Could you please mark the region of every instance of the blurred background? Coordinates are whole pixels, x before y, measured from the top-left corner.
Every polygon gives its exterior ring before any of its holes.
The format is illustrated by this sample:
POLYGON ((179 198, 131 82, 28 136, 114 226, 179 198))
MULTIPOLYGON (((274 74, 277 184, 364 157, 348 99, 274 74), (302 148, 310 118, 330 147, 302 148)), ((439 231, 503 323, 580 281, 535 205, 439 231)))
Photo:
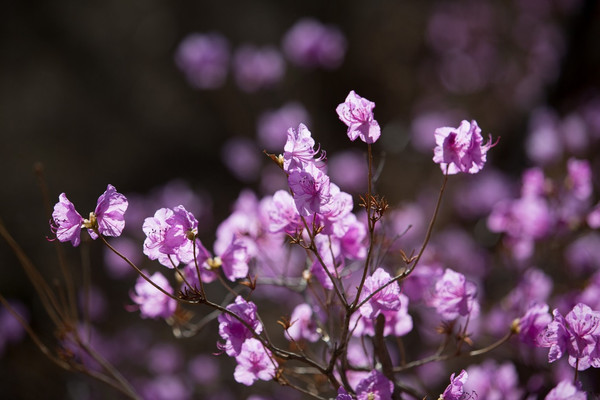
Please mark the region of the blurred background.
MULTIPOLYGON (((374 147, 378 161, 385 164, 376 186, 392 205, 415 199, 426 187, 440 185, 439 168, 431 162, 435 127, 458 125, 462 119, 476 119, 484 133, 503 138, 490 156, 490 163, 509 177, 517 177, 526 166, 543 163, 553 139, 531 133, 548 119, 567 137, 578 137, 568 150, 581 158, 596 153, 600 134, 600 7, 595 0, 431 1, 206 1, 111 0, 82 2, 69 0, 39 2, 27 0, 5 3, 0 18, 0 164, 3 192, 0 198, 0 219, 50 282, 57 273, 53 246, 47 242, 49 213, 34 169, 42 171, 52 205, 64 191, 85 217, 109 182, 124 194, 149 199, 159 208, 166 189, 194 193, 203 235, 211 244, 215 227, 226 217, 242 188, 251 188, 260 198, 283 186, 262 150, 280 154, 288 121, 305 122, 333 164, 336 154, 361 156, 365 148, 349 141, 334 109, 351 90, 376 103, 375 116, 383 130, 381 139, 374 147), (183 43, 193 34, 216 38, 223 46, 205 61, 189 54, 211 43, 183 43), (320 33, 303 53, 302 41, 319 29, 320 33), (216 70, 216 76, 203 81, 204 68, 216 70), (300 39, 292 35, 294 27, 300 30, 300 39)), ((0 392, 3 398, 93 398, 86 379, 61 372, 42 356, 28 338, 4 349, 0 363, 0 392)), ((54 335, 32 288, 8 245, 0 242, 0 294, 19 301, 29 310, 31 325, 49 341, 54 335)), ((107 331, 116 331, 120 320, 140 318, 123 310, 135 277, 119 280, 104 271, 101 251, 96 244, 90 246, 92 274, 113 307, 103 323, 107 331)), ((151 329, 170 331, 155 321, 136 321, 151 329)), ((209 355, 216 340, 216 332, 205 335, 209 355)), ((241 398, 239 384, 228 392, 231 398, 241 398)), ((68 256, 77 262, 80 253, 68 249, 68 256)), ((198 342, 188 342, 183 349, 200 348, 198 342)), ((231 365, 221 373, 231 381, 231 365)), ((337 179, 351 173, 342 166, 337 179)), ((220 392, 213 388, 203 398, 220 392)), ((363 188, 346 189, 358 194, 363 188)))

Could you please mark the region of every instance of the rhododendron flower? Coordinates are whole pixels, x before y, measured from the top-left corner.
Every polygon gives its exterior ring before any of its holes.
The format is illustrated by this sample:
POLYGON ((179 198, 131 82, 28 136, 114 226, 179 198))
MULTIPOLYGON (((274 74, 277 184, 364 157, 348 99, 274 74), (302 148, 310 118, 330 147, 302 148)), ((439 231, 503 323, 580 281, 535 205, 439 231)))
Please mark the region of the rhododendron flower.
POLYGON ((565 380, 560 382, 557 386, 550 391, 545 398, 545 400, 585 400, 588 398, 585 392, 581 391, 570 381, 565 380))
POLYGON ((276 364, 271 357, 270 351, 264 347, 260 341, 254 338, 249 338, 242 344, 240 353, 235 357, 238 364, 235 369, 234 376, 236 381, 250 387, 256 380, 270 381, 276 376, 276 364))
POLYGON ((288 234, 293 234, 302 227, 302 222, 293 198, 288 191, 280 190, 275 192, 267 206, 267 211, 269 219, 269 231, 274 233, 279 232, 284 232, 288 234))
POLYGON ((537 339, 540 334, 548 325, 553 320, 549 312, 549 308, 547 304, 542 304, 533 302, 527 310, 524 316, 519 319, 519 323, 518 325, 519 331, 518 335, 520 340, 532 346, 537 346, 537 339))
POLYGON ((283 38, 282 45, 288 59, 293 63, 302 67, 322 67, 330 69, 337 68, 343 61, 347 45, 346 40, 342 33, 335 27, 323 24, 318 21, 311 18, 304 18, 295 23, 288 31, 283 38))
POLYGON ((89 219, 85 219, 76 211, 74 206, 68 199, 63 192, 59 197, 59 202, 54 206, 54 210, 52 216, 53 224, 51 228, 56 234, 57 239, 62 242, 70 241, 73 246, 78 246, 80 242, 80 229, 86 228, 93 240, 97 239, 99 234, 106 236, 119 237, 125 227, 124 214, 128 206, 128 202, 125 196, 117 192, 114 186, 109 184, 105 192, 98 198, 97 205, 94 211, 90 213, 89 219))
POLYGON ((317 331, 316 323, 312 319, 313 315, 313 311, 310 305, 303 303, 296 306, 290 318, 291 325, 286 331, 291 339, 296 341, 304 339, 310 342, 316 342, 321 336, 317 331))
POLYGON ((380 400, 391 399, 394 388, 394 384, 380 372, 374 369, 366 378, 360 381, 356 388, 356 392, 357 400, 380 400))
MULTIPOLYGON (((360 312, 364 317, 371 318, 375 318, 382 311, 397 311, 400 307, 400 289, 397 283, 393 283, 380 290, 367 301, 364 305, 360 307, 360 312)), ((360 297, 361 302, 373 293, 385 285, 393 278, 383 268, 377 268, 371 276, 367 277, 364 283, 364 287, 360 297)))
POLYGON ((82 228, 83 219, 79 213, 75 209, 73 203, 68 200, 65 193, 61 193, 59 196, 59 202, 55 204, 53 213, 52 215, 54 226, 50 226, 55 233, 58 240, 62 242, 70 241, 75 248, 80 242, 80 231, 82 228))
POLYGON ((233 66, 236 82, 241 89, 246 92, 255 92, 261 89, 273 86, 281 80, 285 72, 285 63, 283 57, 277 49, 271 46, 267 46, 260 48, 250 45, 244 45, 235 51, 233 62, 233 66))
POLYGON ((249 258, 247 248, 243 242, 243 241, 234 239, 224 252, 219 256, 223 272, 227 279, 234 281, 238 278, 245 278, 248 274, 248 264, 249 258))
POLYGON ((229 45, 226 39, 219 34, 215 33, 203 34, 196 33, 188 35, 178 46, 175 56, 176 65, 181 69, 189 83, 196 88, 201 89, 214 89, 220 87, 224 82, 227 75, 229 59, 229 45))
MULTIPOLYGON (((230 356, 234 357, 240 354, 242 350, 242 344, 248 339, 253 337, 253 333, 241 322, 233 316, 227 313, 223 313, 218 316, 219 326, 219 334, 226 342, 218 345, 221 348, 230 356)), ((256 314, 256 305, 252 302, 248 302, 239 295, 233 303, 225 307, 246 322, 256 333, 262 332, 262 324, 260 323, 256 314)))
POLYGON ((283 168, 286 172, 290 173, 295 170, 303 170, 305 166, 321 160, 325 157, 324 153, 319 157, 315 158, 319 152, 319 148, 315 149, 315 143, 311 133, 305 125, 301 123, 296 130, 290 127, 287 133, 287 140, 284 147, 283 160, 283 168))
POLYGON ((376 104, 358 95, 352 90, 345 99, 345 102, 338 105, 336 111, 341 121, 345 123, 348 127, 347 135, 353 141, 359 137, 364 143, 374 143, 379 139, 381 132, 378 122, 374 119, 373 110, 376 104))
POLYGON ((295 170, 291 172, 288 178, 288 183, 293 195, 294 201, 299 214, 302 216, 307 216, 321 212, 321 208, 327 204, 330 200, 330 178, 313 164, 308 164, 301 170, 295 170))
POLYGON ((594 311, 588 306, 582 303, 578 303, 564 318, 557 308, 553 311, 554 319, 547 327, 543 333, 538 337, 538 344, 542 347, 550 347, 548 358, 549 362, 553 362, 562 357, 565 352, 569 355, 569 364, 579 370, 584 370, 590 367, 591 364, 600 364, 595 355, 595 351, 600 331, 600 312, 594 311), (593 352, 595 357, 589 357, 593 352))
POLYGON ((478 126, 476 121, 470 122, 463 120, 458 128, 446 127, 442 127, 435 130, 436 148, 435 146, 433 161, 439 164, 443 172, 450 175, 462 172, 473 174, 479 172, 485 165, 487 151, 497 143, 492 143, 490 134, 489 141, 484 145, 481 130, 478 126))
POLYGON ((439 400, 460 400, 464 398, 465 391, 464 390, 464 385, 468 378, 468 373, 463 369, 457 377, 453 372, 450 378, 450 384, 444 391, 442 395, 440 395, 439 400))
MULTIPOLYGON (((173 315, 177 306, 177 301, 170 297, 160 291, 150 283, 140 276, 137 280, 135 285, 134 292, 130 295, 133 301, 138 305, 142 318, 151 318, 153 319, 162 318, 166 319, 173 315)), ((156 284, 167 292, 172 294, 172 289, 168 281, 160 272, 156 272, 149 278, 156 284)))
POLYGON ((444 319, 448 320, 452 320, 460 316, 466 316, 470 314, 473 316, 477 315, 479 311, 479 305, 476 299, 477 289, 476 285, 472 282, 467 280, 464 275, 450 269, 446 269, 443 276, 436 282, 433 297, 431 300, 431 304, 444 319))

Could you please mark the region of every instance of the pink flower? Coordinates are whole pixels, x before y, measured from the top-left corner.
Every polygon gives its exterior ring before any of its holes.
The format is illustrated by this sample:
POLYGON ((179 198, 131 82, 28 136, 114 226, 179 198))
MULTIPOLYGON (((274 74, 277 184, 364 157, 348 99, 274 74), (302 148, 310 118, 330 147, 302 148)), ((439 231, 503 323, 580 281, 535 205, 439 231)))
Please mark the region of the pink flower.
POLYGON ((293 195, 297 210, 301 216, 308 216, 312 214, 321 212, 321 208, 329 202, 330 198, 330 181, 328 176, 320 170, 313 164, 307 164, 303 170, 295 170, 291 172, 288 178, 288 183, 293 195))
POLYGON ((381 132, 379 124, 374 118, 373 113, 374 103, 358 95, 352 90, 348 95, 345 101, 337 106, 336 111, 341 121, 345 123, 348 127, 347 135, 353 141, 359 137, 364 143, 374 143, 379 139, 381 132))
MULTIPOLYGON (((138 305, 142 318, 150 318, 154 319, 161 318, 165 319, 173 315, 177 306, 177 301, 164 294, 143 278, 141 276, 136 280, 135 292, 131 294, 132 300, 138 305)), ((172 293, 172 289, 168 281, 160 272, 156 272, 149 278, 168 293, 172 293)))
POLYGON ((57 239, 62 242, 70 241, 73 246, 78 246, 80 242, 80 230, 86 228, 93 240, 97 239, 99 234, 116 237, 121 235, 125 225, 124 214, 128 206, 128 202, 124 195, 117 192, 114 186, 109 184, 106 191, 98 198, 97 205, 94 212, 89 213, 89 219, 85 219, 76 211, 74 206, 68 199, 63 192, 59 197, 59 201, 54 207, 52 218, 51 228, 56 234, 57 239))
MULTIPOLYGON (((401 304, 400 289, 397 283, 392 283, 376 293, 367 303, 360 307, 360 313, 367 318, 375 318, 382 311, 396 311, 400 309, 401 304)), ((378 268, 372 275, 366 278, 364 285, 364 289, 361 294, 360 298, 361 302, 374 292, 389 282, 392 278, 384 269, 378 268)))
POLYGON ((455 377, 455 374, 453 373, 450 378, 450 385, 448 386, 440 397, 440 399, 445 400, 459 400, 464 398, 465 391, 464 390, 464 385, 468 379, 468 375, 466 371, 462 370, 459 375, 455 377))
POLYGON ((551 390, 545 398, 545 400, 586 400, 587 398, 586 393, 578 389, 571 381, 562 380, 556 387, 551 390))
POLYGON ((82 227, 83 219, 79 213, 75 209, 73 203, 68 200, 65 193, 61 193, 59 196, 59 202, 55 204, 52 216, 53 220, 53 224, 51 228, 55 233, 58 240, 62 242, 70 241, 75 248, 80 242, 80 231, 82 227))
MULTIPOLYGON (((243 343, 248 339, 253 337, 253 333, 249 331, 247 327, 235 317, 227 313, 223 313, 218 317, 219 325, 219 334, 226 342, 217 345, 222 349, 230 356, 235 357, 241 353, 243 343)), ((262 331, 262 326, 256 314, 257 308, 253 302, 248 302, 239 295, 233 304, 228 305, 226 308, 243 320, 258 334, 262 331)))
POLYGON ((446 269, 443 276, 436 282, 434 294, 430 304, 437 309, 435 310, 446 320, 452 320, 460 316, 475 315, 479 313, 479 305, 475 299, 477 292, 476 286, 473 282, 466 280, 464 275, 450 269, 446 269))
POLYGON ((290 173, 295 170, 300 170, 304 169, 306 165, 322 160, 325 156, 324 154, 315 159, 315 157, 319 152, 319 148, 315 149, 315 143, 311 133, 305 125, 301 123, 296 130, 290 127, 287 132, 287 140, 284 147, 283 158, 284 156, 283 168, 286 172, 290 173))
POLYGON ((446 172, 451 175, 460 172, 475 174, 483 168, 486 161, 486 154, 488 150, 497 144, 491 142, 491 134, 489 141, 484 145, 481 130, 475 121, 470 122, 463 120, 458 128, 442 127, 435 130, 436 148, 435 146, 433 161, 439 164, 443 172, 446 172))
POLYGON ((295 23, 284 36, 282 45, 287 57, 292 63, 302 67, 320 67, 331 69, 339 67, 343 61, 347 45, 346 40, 342 33, 336 27, 322 24, 318 21, 311 18, 304 18, 295 23))
POLYGON ((291 316, 290 321, 292 324, 287 331, 290 338, 296 341, 304 339, 310 342, 315 342, 320 339, 321 335, 317 331, 317 324, 312 320, 313 312, 311 306, 305 303, 303 303, 296 306, 291 316))
POLYGON ((272 380, 276 373, 276 363, 271 357, 270 351, 264 347, 260 341, 254 338, 249 338, 242 344, 240 353, 236 357, 237 364, 234 374, 234 379, 238 382, 250 387, 255 381, 259 380, 268 381, 272 380))
POLYGON ((240 240, 234 239, 224 252, 220 255, 221 265, 224 274, 230 281, 234 281, 238 278, 245 278, 248 274, 248 264, 249 258, 246 245, 240 240))
MULTIPOLYGON (((98 198, 97 205, 94 212, 94 216, 97 222, 97 229, 99 233, 105 236, 117 237, 121 235, 125 225, 124 214, 128 206, 128 202, 124 195, 116 191, 115 187, 109 184, 105 192, 98 198)), ((88 228, 88 232, 94 241, 98 236, 93 228, 88 228)), ((90 221, 93 218, 90 214, 90 221)))
POLYGON ((180 44, 177 49, 175 56, 175 62, 184 74, 189 83, 194 87, 200 89, 214 89, 223 85, 227 75, 229 59, 229 45, 226 39, 219 34, 213 33, 205 34, 193 33, 186 37, 180 44))

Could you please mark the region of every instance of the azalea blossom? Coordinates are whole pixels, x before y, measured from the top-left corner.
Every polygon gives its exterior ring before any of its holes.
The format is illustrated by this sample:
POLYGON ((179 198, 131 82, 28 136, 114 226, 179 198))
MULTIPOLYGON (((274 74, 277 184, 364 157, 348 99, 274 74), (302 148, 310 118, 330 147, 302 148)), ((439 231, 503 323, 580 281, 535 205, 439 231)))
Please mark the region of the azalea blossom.
POLYGON ((470 122, 463 120, 458 128, 446 127, 442 127, 435 130, 436 148, 435 146, 433 161, 439 164, 443 172, 447 172, 450 175, 460 172, 473 174, 478 172, 484 167, 487 157, 487 151, 498 143, 492 143, 490 134, 489 141, 484 145, 481 130, 475 121, 470 122))
POLYGON ((234 377, 236 381, 250 387, 256 380, 271 381, 276 374, 276 364, 272 359, 270 351, 264 347, 260 341, 254 338, 249 338, 242 343, 240 354, 236 356, 237 365, 234 373, 234 377))
POLYGON ((376 142, 379 138, 381 134, 381 130, 378 122, 374 119, 373 110, 376 104, 358 95, 352 89, 345 100, 345 102, 338 105, 336 111, 341 121, 345 123, 348 127, 347 135, 353 141, 359 137, 363 142, 371 144, 376 142))
POLYGON ((51 228, 56 234, 57 239, 62 242, 70 241, 73 246, 78 246, 80 242, 80 230, 86 228, 93 240, 97 239, 99 234, 106 236, 119 237, 125 227, 124 214, 128 206, 128 202, 125 196, 117 192, 114 186, 109 184, 105 192, 98 198, 97 205, 94 212, 90 212, 88 219, 84 219, 76 210, 72 202, 69 201, 65 193, 59 194, 59 202, 55 204, 52 216, 51 228))

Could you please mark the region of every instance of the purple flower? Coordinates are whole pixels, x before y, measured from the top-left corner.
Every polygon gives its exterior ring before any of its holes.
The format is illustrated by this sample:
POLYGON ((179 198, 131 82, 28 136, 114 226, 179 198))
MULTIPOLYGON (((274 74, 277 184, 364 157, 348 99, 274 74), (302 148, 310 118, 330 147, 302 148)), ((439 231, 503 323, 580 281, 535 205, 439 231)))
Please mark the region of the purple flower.
POLYGON ((473 282, 466 280, 465 276, 450 269, 446 269, 443 276, 436 282, 433 297, 431 300, 431 304, 442 317, 447 320, 452 320, 460 316, 466 316, 470 314, 473 316, 477 315, 479 310, 479 305, 475 298, 477 293, 477 287, 473 282))
POLYGON ((175 56, 176 65, 181 69, 189 83, 194 87, 200 89, 214 89, 220 87, 224 82, 228 71, 229 55, 229 46, 227 40, 217 33, 203 34, 193 33, 186 37, 178 47, 175 56))
MULTIPOLYGON (((240 354, 242 350, 242 344, 248 339, 253 337, 253 333, 237 318, 227 313, 223 313, 218 316, 219 326, 219 334, 226 342, 218 345, 221 348, 230 356, 234 357, 240 354)), ((256 305, 252 302, 248 302, 239 295, 233 304, 229 305, 225 308, 239 317, 258 334, 262 331, 262 324, 260 323, 256 314, 256 305)))
POLYGON ((170 226, 167 221, 173 214, 173 210, 166 208, 161 208, 155 212, 154 216, 146 218, 143 224, 142 229, 146 236, 143 246, 143 253, 152 260, 157 260, 163 265, 170 268, 173 268, 173 263, 177 264, 180 262, 175 258, 169 258, 169 256, 175 257, 175 254, 168 254, 161 251, 162 246, 165 239, 165 235, 170 226))
POLYGON ((90 214, 90 227, 86 226, 88 221, 84 220, 84 226, 88 228, 88 232, 94 241, 97 237, 96 230, 102 235, 116 237, 120 236, 125 226, 124 214, 128 206, 128 202, 124 195, 116 191, 115 187, 109 184, 105 192, 98 198, 97 205, 93 214, 90 214), (93 221, 95 217, 97 225, 96 227, 93 221))
POLYGON ((366 191, 366 187, 368 171, 368 165, 365 155, 359 152, 351 150, 339 152, 328 158, 328 173, 333 181, 340 186, 341 190, 349 191, 355 193, 362 193, 366 191))
POLYGON ((379 139, 381 132, 380 126, 373 116, 373 109, 376 104, 358 95, 352 90, 345 99, 345 102, 338 105, 336 111, 341 121, 345 123, 348 127, 347 135, 353 142, 356 138, 360 137, 363 142, 368 143, 374 143, 379 139))
MULTIPOLYGON (((413 330, 413 319, 408 313, 409 298, 403 294, 399 294, 400 306, 398 310, 382 310, 380 313, 384 315, 385 320, 383 334, 385 336, 393 335, 398 337, 403 336, 413 330)), ((362 316, 360 313, 356 313, 351 316, 350 325, 353 329, 353 335, 359 337, 364 335, 373 336, 375 335, 375 318, 370 318, 362 316)))
POLYGON ((587 396, 585 392, 581 391, 570 381, 561 381, 558 385, 549 392, 545 398, 545 400, 586 400, 587 396))
POLYGON ((337 397, 336 395, 336 400, 353 400, 353 397, 349 394, 347 392, 343 387, 339 387, 338 390, 337 397))
POLYGON ((304 18, 295 23, 284 36, 282 45, 288 59, 293 63, 302 67, 322 67, 330 69, 337 68, 343 61, 347 45, 346 40, 342 33, 336 28, 332 26, 323 24, 311 18, 304 18))
POLYGON ((240 137, 229 139, 223 146, 221 153, 221 158, 225 164, 235 177, 244 182, 252 182, 258 177, 261 167, 262 156, 254 141, 248 138, 240 137))
POLYGON ((249 45, 245 45, 236 50, 234 57, 233 64, 236 81, 239 87, 246 92, 254 92, 263 88, 272 86, 280 81, 284 74, 285 70, 285 64, 283 58, 276 48, 268 46, 263 48, 259 48, 249 45))
POLYGON ((357 400, 383 400, 390 399, 394 390, 394 384, 380 372, 374 369, 366 378, 360 381, 356 388, 356 394, 357 400))
POLYGON ((464 384, 465 391, 469 393, 475 392, 473 399, 494 399, 519 400, 523 398, 523 392, 519 387, 519 376, 515 367, 512 363, 508 362, 498 365, 494 360, 488 359, 480 365, 471 365, 467 370, 469 379, 464 384))
POLYGON ((128 202, 124 195, 117 193, 115 187, 109 184, 106 190, 98 199, 97 205, 94 212, 90 212, 89 219, 84 219, 75 209, 74 205, 69 201, 63 192, 59 197, 59 202, 54 206, 54 210, 52 216, 52 224, 51 228, 56 234, 57 239, 62 242, 70 241, 73 246, 78 246, 80 242, 80 230, 86 228, 93 240, 97 239, 99 234, 116 237, 121 235, 125 225, 124 214, 128 206, 128 202))
MULTIPOLYGON (((168 296, 160 291, 141 276, 137 280, 134 289, 135 292, 130 295, 133 301, 138 305, 142 318, 150 318, 154 319, 161 318, 166 319, 173 315, 177 306, 177 301, 168 296)), ((172 293, 172 289, 168 281, 160 272, 156 272, 149 278, 168 293, 172 293)))
POLYGON ((521 341, 532 346, 537 346, 537 339, 542 331, 544 331, 548 325, 553 320, 549 313, 549 308, 547 304, 533 303, 528 308, 524 316, 521 317, 518 324, 519 330, 518 336, 521 341))
POLYGON ((173 212, 165 222, 169 226, 164 234, 164 239, 161 244, 159 251, 165 254, 176 255, 178 260, 184 263, 188 263, 194 260, 194 254, 193 250, 198 230, 198 222, 192 213, 189 212, 181 205, 174 208, 173 212))
POLYGON ((293 234, 302 227, 302 222, 293 198, 287 191, 279 190, 273 196, 267 207, 267 210, 269 218, 269 231, 274 233, 279 232, 284 232, 288 234, 293 234))
MULTIPOLYGON (((397 311, 400 307, 401 303, 400 298, 400 289, 397 283, 392 283, 376 293, 364 305, 360 307, 360 313, 367 318, 375 318, 382 311, 397 311)), ((371 276, 367 277, 364 283, 364 287, 360 297, 361 302, 374 292, 389 282, 392 278, 386 271, 381 268, 377 268, 371 276)))
POLYGON ((445 389, 443 393, 440 397, 440 400, 460 400, 464 398, 465 391, 464 390, 464 385, 468 378, 468 373, 464 370, 462 370, 459 375, 455 377, 455 374, 453 373, 450 378, 450 385, 445 389))
POLYGON ((54 225, 50 227, 56 234, 57 239, 62 242, 70 241, 75 248, 80 242, 80 232, 82 228, 83 219, 79 213, 75 209, 73 203, 68 200, 65 193, 61 193, 59 196, 59 202, 55 204, 52 216, 54 225))
POLYGON ((265 348, 261 342, 254 338, 249 338, 242 344, 240 353, 235 357, 238 364, 235 369, 234 375, 234 379, 238 382, 248 386, 252 385, 256 380, 270 381, 276 376, 276 363, 272 358, 269 350, 265 348))
POLYGON ((307 110, 299 103, 295 102, 285 103, 281 108, 264 112, 259 118, 257 124, 257 134, 260 144, 270 150, 275 150, 279 151, 285 144, 287 137, 286 133, 289 127, 293 126, 297 126, 301 123, 309 124, 310 120, 307 110))
POLYGON ((481 135, 481 130, 478 126, 476 121, 470 122, 463 120, 458 128, 446 127, 442 127, 435 130, 436 146, 434 150, 433 162, 440 164, 443 173, 454 174, 461 172, 473 174, 478 172, 483 168, 486 161, 486 154, 488 150, 496 144, 491 142, 491 134, 488 143, 483 144, 483 139, 481 135))
POLYGON ((591 166, 588 160, 579 160, 571 158, 567 161, 568 179, 569 189, 575 198, 580 201, 585 201, 589 199, 593 191, 591 166))
POLYGON ((315 157, 319 152, 319 148, 314 149, 315 143, 308 128, 304 124, 300 123, 298 126, 297 131, 290 127, 287 132, 287 140, 284 147, 283 160, 283 168, 288 174, 295 170, 300 170, 304 169, 306 165, 315 163, 324 159, 325 155, 323 155, 315 159, 315 157))
POLYGON ((290 319, 291 325, 287 331, 290 338, 296 341, 304 339, 310 342, 315 342, 320 339, 321 335, 318 333, 316 324, 313 320, 313 311, 310 305, 303 303, 295 307, 290 319))
POLYGON ((321 212, 322 207, 326 205, 330 200, 330 178, 313 164, 307 164, 303 170, 293 170, 288 177, 288 183, 293 195, 294 201, 299 214, 302 216, 307 216, 321 212))
POLYGON ((553 312, 554 319, 540 335, 538 338, 538 344, 542 347, 550 347, 548 358, 549 362, 553 362, 560 358, 566 352, 569 357, 569 364, 579 370, 586 370, 592 363, 596 363, 595 359, 590 360, 590 354, 595 350, 600 332, 600 312, 594 311, 588 306, 582 303, 578 303, 564 318, 556 308, 553 312))
POLYGON ((230 281, 234 281, 238 278, 245 278, 248 274, 248 264, 249 258, 246 245, 240 240, 234 239, 224 252, 220 255, 221 265, 224 274, 230 281))

